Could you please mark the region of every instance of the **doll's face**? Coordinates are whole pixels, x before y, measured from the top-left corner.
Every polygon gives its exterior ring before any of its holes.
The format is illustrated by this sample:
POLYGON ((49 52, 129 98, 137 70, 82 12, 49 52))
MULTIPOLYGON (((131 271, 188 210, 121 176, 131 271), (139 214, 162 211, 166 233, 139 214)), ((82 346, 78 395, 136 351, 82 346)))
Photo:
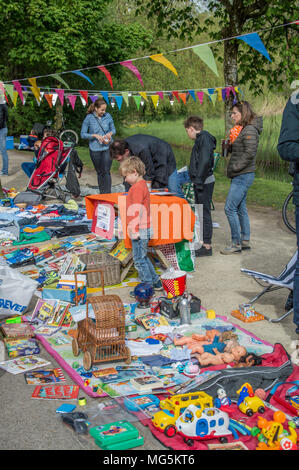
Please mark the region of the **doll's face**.
POLYGON ((222 398, 226 397, 226 393, 224 389, 222 388, 221 388, 217 390, 217 394, 218 398, 222 399, 222 398))
POLYGON ((232 348, 231 353, 234 357, 235 360, 238 361, 242 358, 241 357, 245 355, 246 353, 246 349, 242 346, 236 346, 232 348))

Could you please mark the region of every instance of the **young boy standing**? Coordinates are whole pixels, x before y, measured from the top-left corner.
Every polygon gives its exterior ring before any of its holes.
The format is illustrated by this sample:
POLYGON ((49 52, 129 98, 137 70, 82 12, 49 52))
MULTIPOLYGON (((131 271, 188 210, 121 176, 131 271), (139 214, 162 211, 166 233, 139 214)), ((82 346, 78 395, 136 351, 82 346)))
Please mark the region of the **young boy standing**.
POLYGON ((195 251, 196 256, 212 256, 212 230, 211 205, 215 179, 213 172, 214 160, 214 151, 216 147, 216 141, 215 137, 203 129, 203 119, 198 116, 191 116, 183 123, 189 138, 195 141, 191 154, 189 169, 189 175, 194 187, 195 199, 196 204, 202 204, 203 210, 203 244, 200 249, 195 251))
POLYGON ((150 213, 150 195, 147 184, 143 178, 145 174, 145 164, 137 157, 133 156, 126 159, 121 163, 120 170, 127 184, 131 185, 127 197, 127 225, 128 233, 132 241, 132 248, 134 264, 138 272, 141 282, 148 283, 152 285, 155 290, 163 290, 162 283, 147 255, 148 243, 152 235, 150 213))

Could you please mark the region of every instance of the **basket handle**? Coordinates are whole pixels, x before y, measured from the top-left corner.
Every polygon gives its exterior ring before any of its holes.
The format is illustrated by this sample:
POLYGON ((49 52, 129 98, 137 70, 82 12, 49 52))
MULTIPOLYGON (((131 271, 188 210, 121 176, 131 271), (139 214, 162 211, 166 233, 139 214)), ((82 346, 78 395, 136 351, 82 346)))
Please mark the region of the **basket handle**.
POLYGON ((105 295, 104 286, 104 272, 103 268, 98 268, 96 269, 83 271, 79 271, 74 273, 75 279, 75 303, 77 306, 78 292, 77 275, 92 273, 96 272, 100 272, 101 274, 101 281, 102 295, 105 295))

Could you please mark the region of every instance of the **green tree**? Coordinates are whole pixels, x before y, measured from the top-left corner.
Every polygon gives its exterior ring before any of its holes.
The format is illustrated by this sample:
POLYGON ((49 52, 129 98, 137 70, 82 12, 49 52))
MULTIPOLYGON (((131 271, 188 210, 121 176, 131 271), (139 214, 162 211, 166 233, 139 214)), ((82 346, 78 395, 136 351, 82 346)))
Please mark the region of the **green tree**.
MULTIPOLYGON (((212 46, 215 54, 219 61, 223 63, 223 73, 226 86, 235 86, 247 83, 253 94, 261 94, 265 83, 272 90, 284 90, 286 81, 290 87, 290 83, 298 76, 299 67, 296 61, 296 52, 298 48, 298 42, 297 25, 277 28, 274 27, 297 20, 295 16, 298 11, 298 0, 208 0, 204 1, 192 0, 173 1, 163 0, 135 0, 137 6, 136 15, 146 10, 149 17, 157 19, 158 33, 164 34, 168 37, 188 38, 191 42, 203 33, 209 33, 210 40, 217 41, 264 29, 260 35, 266 47, 270 52, 272 63, 268 62, 262 55, 239 40, 233 39, 219 42, 212 46), (210 15, 202 17, 203 6, 210 15)), ((230 127, 229 111, 233 97, 225 103, 226 119, 226 128, 230 127)))

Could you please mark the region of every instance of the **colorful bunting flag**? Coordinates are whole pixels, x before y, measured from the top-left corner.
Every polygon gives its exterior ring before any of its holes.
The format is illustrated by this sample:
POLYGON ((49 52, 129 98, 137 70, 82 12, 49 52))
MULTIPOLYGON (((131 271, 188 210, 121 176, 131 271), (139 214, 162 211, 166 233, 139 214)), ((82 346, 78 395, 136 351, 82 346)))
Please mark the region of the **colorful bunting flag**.
POLYGON ((159 97, 162 101, 164 96, 163 90, 162 92, 157 91, 159 92, 156 92, 156 93, 159 97))
POLYGON ((151 98, 154 105, 155 110, 158 104, 159 99, 159 95, 151 95, 151 98))
POLYGON ((77 71, 73 71, 71 72, 83 78, 89 82, 92 86, 94 86, 93 82, 88 78, 90 77, 88 77, 80 71, 76 70, 77 71))
POLYGON ((177 70, 175 68, 169 60, 164 57, 162 53, 158 54, 155 54, 150 56, 151 59, 155 61, 160 63, 169 69, 177 76, 178 76, 177 70))
POLYGON ((122 92, 122 95, 125 102, 128 107, 129 105, 129 92, 122 92))
POLYGON ((62 106, 63 106, 64 102, 64 89, 62 89, 58 88, 60 89, 55 89, 55 91, 58 96, 62 106))
POLYGON ((194 102, 196 102, 195 91, 193 90, 188 90, 188 92, 191 96, 193 98, 194 102))
POLYGON ((121 106, 122 106, 123 99, 122 95, 114 95, 115 99, 117 105, 119 110, 121 110, 121 106))
POLYGON ((141 96, 139 95, 133 95, 133 98, 137 107, 138 111, 139 110, 141 101, 141 96))
POLYGON ((240 36, 236 37, 243 41, 266 57, 270 62, 272 62, 267 50, 264 45, 258 33, 249 33, 251 34, 247 34, 240 36))
POLYGON ((113 89, 113 85, 112 78, 110 73, 106 68, 105 66, 98 66, 97 68, 103 72, 108 80, 112 89, 113 89))
MULTIPOLYGON (((88 91, 86 90, 79 90, 80 95, 81 95, 84 100, 86 105, 88 104, 88 91)), ((82 104, 84 104, 83 101, 82 104)))
POLYGON ((178 91, 172 91, 172 93, 176 98, 178 102, 180 101, 179 94, 178 96, 178 91))
POLYGON ((109 106, 109 104, 110 104, 108 96, 108 92, 104 91, 102 91, 100 92, 103 98, 109 106))
POLYGON ((14 106, 16 106, 17 102, 17 99, 19 95, 17 91, 13 91, 13 99, 12 101, 14 106))
POLYGON ((198 93, 197 91, 197 95, 199 100, 202 105, 203 102, 203 93, 204 95, 203 91, 199 91, 198 93))
POLYGON ((8 101, 5 90, 3 82, 0 82, 0 101, 1 105, 4 101, 8 102, 8 101))
POLYGON ((61 83, 68 89, 70 88, 68 84, 65 82, 66 81, 59 76, 61 75, 55 74, 54 74, 50 76, 54 77, 57 81, 59 81, 61 83))
POLYGON ((121 65, 127 68, 134 73, 134 74, 138 79, 142 86, 144 86, 140 73, 136 66, 133 65, 132 61, 124 61, 119 63, 121 64, 121 65))
POLYGON ((184 103, 185 104, 186 104, 186 100, 187 94, 185 93, 179 93, 179 97, 184 103))
POLYGON ((21 85, 19 81, 15 80, 13 81, 12 82, 14 86, 14 87, 18 93, 23 104, 24 99, 21 85))
POLYGON ((44 96, 48 103, 50 107, 51 109, 53 105, 52 97, 53 99, 53 94, 46 94, 45 92, 44 96))
POLYGON ((147 94, 146 92, 140 92, 138 93, 142 96, 140 97, 143 97, 145 101, 148 101, 147 94))
POLYGON ((77 95, 68 95, 67 97, 71 105, 73 110, 74 110, 75 106, 75 102, 76 102, 77 95))
POLYGON ((36 82, 36 78, 33 77, 28 79, 29 83, 33 86, 30 88, 38 103, 39 104, 40 104, 41 98, 40 88, 38 87, 36 82))
POLYGON ((89 97, 93 103, 98 99, 98 95, 90 95, 89 97))
POLYGON ((5 85, 5 89, 8 94, 13 102, 13 90, 14 86, 11 84, 5 84, 4 87, 5 85))
POLYGON ((192 48, 193 52, 200 57, 201 60, 218 76, 219 76, 216 64, 213 53, 209 46, 207 45, 200 45, 192 48))

